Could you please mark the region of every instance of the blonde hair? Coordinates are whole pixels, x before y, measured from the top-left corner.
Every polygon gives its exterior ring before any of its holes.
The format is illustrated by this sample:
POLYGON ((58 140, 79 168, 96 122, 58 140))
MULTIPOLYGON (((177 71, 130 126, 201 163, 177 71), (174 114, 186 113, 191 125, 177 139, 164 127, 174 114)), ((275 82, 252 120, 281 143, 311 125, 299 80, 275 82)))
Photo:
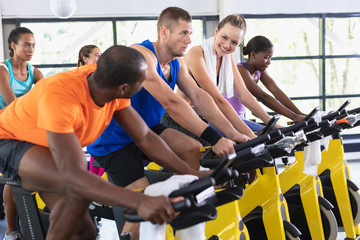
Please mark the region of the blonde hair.
POLYGON ((226 23, 230 23, 231 25, 240 29, 246 31, 247 27, 246 22, 243 16, 239 14, 233 14, 229 15, 220 21, 221 22, 217 25, 217 29, 219 30, 224 27, 224 26, 226 23))

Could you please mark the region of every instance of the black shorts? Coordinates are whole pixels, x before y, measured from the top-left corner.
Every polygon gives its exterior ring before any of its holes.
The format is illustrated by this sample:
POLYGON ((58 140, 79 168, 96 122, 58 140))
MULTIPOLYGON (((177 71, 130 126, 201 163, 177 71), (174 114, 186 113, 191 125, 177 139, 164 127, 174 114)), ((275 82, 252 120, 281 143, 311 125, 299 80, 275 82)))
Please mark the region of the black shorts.
MULTIPOLYGON (((195 139, 200 142, 203 146, 210 146, 210 144, 206 141, 197 136, 179 125, 176 121, 171 118, 167 111, 166 111, 162 117, 161 122, 161 123, 170 128, 172 128, 181 132, 195 139)), ((206 120, 201 117, 195 108, 194 109, 194 110, 203 121, 207 123, 206 120)))
MULTIPOLYGON (((119 186, 125 187, 131 183, 145 176, 144 173, 144 168, 145 162, 148 162, 148 159, 137 146, 134 142, 132 142, 124 147, 116 151, 111 153, 104 156, 91 156, 98 162, 100 166, 104 168, 108 176, 109 181, 119 186)), ((159 135, 168 127, 160 123, 152 128, 150 129, 159 135)))
POLYGON ((20 179, 18 175, 18 170, 20 162, 24 154, 28 151, 30 147, 34 146, 34 144, 27 142, 10 139, 0 139, 0 172, 6 177, 11 179, 17 183, 20 184, 20 179))

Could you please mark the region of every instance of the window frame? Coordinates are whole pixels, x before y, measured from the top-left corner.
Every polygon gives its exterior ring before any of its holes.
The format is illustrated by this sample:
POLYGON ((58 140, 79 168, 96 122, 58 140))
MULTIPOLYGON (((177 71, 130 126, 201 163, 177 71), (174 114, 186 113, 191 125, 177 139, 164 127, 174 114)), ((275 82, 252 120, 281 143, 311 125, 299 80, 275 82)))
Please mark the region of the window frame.
POLYGON ((360 17, 360 13, 319 13, 317 14, 255 14, 243 14, 245 19, 255 19, 296 18, 318 18, 320 26, 319 47, 321 53, 319 55, 307 56, 283 56, 273 57, 272 60, 307 60, 314 59, 321 60, 321 65, 319 74, 320 78, 319 80, 320 88, 319 96, 290 97, 293 100, 307 100, 316 99, 320 100, 320 108, 326 112, 326 99, 343 98, 360 98, 360 94, 344 94, 340 95, 336 94, 328 95, 326 93, 326 59, 339 59, 356 58, 360 58, 360 54, 329 55, 326 54, 325 50, 326 18, 345 18, 360 17))
MULTIPOLYGON (((326 18, 343 18, 360 17, 360 13, 317 13, 315 14, 243 14, 245 19, 258 19, 281 18, 318 18, 320 23, 320 31, 319 42, 321 54, 314 56, 280 56, 272 58, 272 60, 302 60, 317 59, 321 61, 319 76, 320 91, 318 96, 291 97, 292 100, 311 100, 315 99, 319 100, 321 109, 326 111, 326 99, 345 98, 360 98, 360 94, 330 95, 326 95, 326 78, 325 74, 326 68, 326 59, 337 59, 360 58, 360 55, 351 54, 339 55, 326 55, 325 48, 325 35, 326 27, 325 29, 326 18)), ((18 27, 23 23, 71 22, 81 22, 104 21, 108 21, 112 22, 114 44, 117 44, 117 30, 116 21, 130 21, 157 20, 157 17, 150 17, 105 17, 83 18, 60 19, 50 18, 26 18, 2 19, 2 24, 14 24, 18 27)), ((208 21, 212 27, 212 21, 219 21, 219 15, 209 15, 207 16, 192 16, 192 19, 199 19, 203 21, 203 36, 205 40, 209 34, 208 21)), ((53 68, 76 67, 76 63, 50 64, 36 64, 35 67, 40 68, 53 68)), ((353 135, 360 136, 360 134, 350 134, 353 135)), ((239 59, 243 59, 241 55, 239 59)))
MULTIPOLYGON (((53 18, 24 18, 6 19, 2 19, 2 24, 14 24, 18 27, 20 27, 22 23, 40 23, 73 22, 88 22, 103 21, 107 21, 112 23, 113 37, 113 45, 117 44, 117 21, 140 21, 153 20, 157 20, 158 17, 154 17, 148 16, 150 17, 105 17, 83 18, 57 19, 53 18)), ((34 64, 34 67, 41 68, 64 68, 77 67, 76 63, 68 63, 54 64, 50 63, 48 64, 34 64)), ((211 21, 218 20, 218 16, 192 16, 192 20, 203 20, 203 36, 205 40, 207 34, 207 30, 206 25, 207 21, 211 21)))

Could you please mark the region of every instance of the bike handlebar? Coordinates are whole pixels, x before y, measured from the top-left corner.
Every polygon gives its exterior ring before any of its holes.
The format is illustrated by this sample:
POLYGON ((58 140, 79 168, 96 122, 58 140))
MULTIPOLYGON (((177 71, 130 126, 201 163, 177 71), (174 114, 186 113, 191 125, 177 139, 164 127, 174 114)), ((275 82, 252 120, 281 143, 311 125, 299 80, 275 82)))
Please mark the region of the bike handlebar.
MULTIPOLYGON (((140 217, 135 209, 125 209, 124 212, 124 216, 127 221, 132 222, 136 222, 147 221, 140 217)), ((173 207, 176 212, 180 212, 191 207, 191 201, 188 199, 186 198, 183 200, 172 204, 173 207)))

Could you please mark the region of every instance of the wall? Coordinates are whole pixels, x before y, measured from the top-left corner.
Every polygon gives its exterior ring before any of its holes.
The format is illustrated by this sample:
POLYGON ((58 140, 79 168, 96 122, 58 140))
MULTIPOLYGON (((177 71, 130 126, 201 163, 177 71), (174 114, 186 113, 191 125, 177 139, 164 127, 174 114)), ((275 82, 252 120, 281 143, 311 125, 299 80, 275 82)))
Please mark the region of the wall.
MULTIPOLYGON (((190 0, 76 0, 77 4, 77 8, 74 17, 90 17, 113 16, 157 16, 165 8, 171 6, 177 6, 188 10, 193 15, 217 15, 219 11, 218 6, 218 0, 198 0, 194 1, 190 0)), ((49 17, 54 17, 50 9, 50 0, 1 0, 2 8, 1 14, 3 18, 14 18, 49 17)))
MULTIPOLYGON (((178 6, 187 10, 193 15, 208 15, 227 14, 235 12, 245 14, 301 13, 327 13, 350 12, 360 12, 360 5, 358 0, 304 0, 300 1, 286 0, 194 0, 114 0, 76 0, 77 4, 77 10, 74 17, 90 17, 113 16, 157 16, 161 10, 169 6, 178 6)), ((54 17, 50 9, 50 0, 1 0, 1 14, 3 18, 17 18, 48 17, 54 17)))
POLYGON ((296 1, 292 0, 219 0, 220 3, 221 15, 225 16, 232 13, 249 14, 298 14, 307 13, 331 13, 354 12, 360 12, 360 4, 358 0, 309 0, 296 1))

